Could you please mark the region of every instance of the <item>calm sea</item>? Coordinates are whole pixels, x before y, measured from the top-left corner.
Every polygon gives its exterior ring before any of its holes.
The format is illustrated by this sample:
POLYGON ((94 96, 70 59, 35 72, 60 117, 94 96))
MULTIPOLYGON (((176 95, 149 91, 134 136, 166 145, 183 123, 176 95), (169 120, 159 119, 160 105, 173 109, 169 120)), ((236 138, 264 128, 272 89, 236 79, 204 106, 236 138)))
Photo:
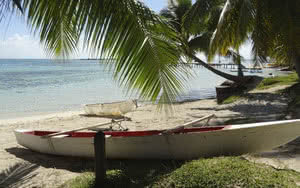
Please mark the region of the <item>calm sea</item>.
MULTIPOLYGON (((82 104, 111 102, 131 98, 136 98, 136 96, 126 96, 119 85, 112 79, 112 75, 104 65, 98 61, 84 60, 70 60, 67 62, 60 62, 52 60, 9 60, 1 59, 0 64, 0 119, 7 119, 11 118, 45 114, 63 111, 78 110, 82 109, 82 104)), ((196 75, 187 83, 187 88, 179 100, 189 100, 215 97, 215 86, 225 80, 216 76, 203 68, 192 68, 196 75)))

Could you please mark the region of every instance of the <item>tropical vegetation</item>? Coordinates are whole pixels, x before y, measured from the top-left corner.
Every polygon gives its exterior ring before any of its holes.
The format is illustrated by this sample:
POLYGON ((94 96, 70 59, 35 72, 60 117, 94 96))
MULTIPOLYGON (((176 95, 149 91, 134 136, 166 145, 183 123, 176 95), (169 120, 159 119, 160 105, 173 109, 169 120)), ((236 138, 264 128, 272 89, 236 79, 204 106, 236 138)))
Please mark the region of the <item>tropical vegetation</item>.
MULTIPOLYGON (((300 73, 300 45, 299 41, 300 31, 300 1, 296 0, 266 0, 262 1, 256 0, 226 0, 219 19, 218 24, 210 43, 210 55, 211 59, 216 53, 225 53, 230 48, 238 49, 245 41, 250 40, 253 45, 252 52, 254 60, 257 64, 267 62, 268 57, 280 64, 294 66, 299 77, 300 73)), ((192 19, 195 22, 202 17, 203 12, 209 12, 214 9, 215 3, 217 1, 203 0, 198 0, 193 6, 192 11, 186 17, 186 22, 189 23, 192 19)))
POLYGON ((6 0, 0 2, 1 17, 5 16, 9 12, 16 12, 18 4, 23 11, 29 26, 34 34, 38 35, 48 54, 64 58, 68 57, 72 53, 78 51, 79 43, 83 42, 83 47, 90 51, 91 53, 100 58, 109 59, 108 63, 109 67, 113 70, 115 79, 129 92, 135 92, 137 89, 141 98, 148 99, 162 103, 169 103, 175 100, 178 95, 183 91, 185 82, 191 74, 185 66, 175 66, 183 62, 180 50, 177 45, 179 40, 175 32, 169 28, 168 24, 141 2, 133 0, 119 1, 121 0, 94 0, 90 1, 80 0, 58 0, 44 1, 22 0, 6 0))
POLYGON ((77 51, 80 43, 93 54, 98 57, 109 59, 108 64, 113 71, 115 79, 129 92, 139 91, 141 98, 167 103, 173 102, 183 89, 191 74, 186 66, 177 66, 191 59, 224 78, 238 82, 243 82, 244 78, 231 75, 213 68, 196 56, 197 52, 204 52, 210 61, 216 54, 227 55, 229 50, 237 53, 241 45, 246 41, 253 41, 253 56, 256 63, 266 62, 268 57, 280 62, 295 66, 298 76, 300 72, 300 45, 299 41, 300 31, 300 2, 296 0, 285 1, 281 0, 197 0, 194 4, 189 0, 170 1, 174 3, 164 14, 164 18, 156 14, 141 2, 133 0, 93 0, 89 1, 81 0, 55 0, 49 1, 17 0, 5 0, 0 2, 0 20, 9 12, 16 12, 18 8, 25 16, 29 26, 34 33, 38 35, 48 54, 64 58, 77 51))
POLYGON ((217 26, 217 21, 221 13, 221 11, 220 4, 216 4, 216 6, 209 12, 207 12, 209 19, 202 18, 195 24, 185 28, 183 24, 185 16, 189 11, 192 7, 192 0, 170 0, 167 8, 161 10, 160 15, 167 19, 168 23, 173 26, 174 30, 176 31, 181 43, 179 45, 182 49, 183 54, 187 59, 191 59, 217 75, 229 80, 240 83, 240 82, 244 82, 248 79, 243 77, 241 66, 241 57, 238 53, 231 50, 227 50, 227 52, 224 56, 232 58, 239 68, 239 73, 237 77, 232 75, 214 68, 199 58, 198 58, 196 54, 201 52, 205 54, 209 54, 209 46, 210 40, 217 26), (197 31, 197 32, 192 34, 193 31, 197 31))

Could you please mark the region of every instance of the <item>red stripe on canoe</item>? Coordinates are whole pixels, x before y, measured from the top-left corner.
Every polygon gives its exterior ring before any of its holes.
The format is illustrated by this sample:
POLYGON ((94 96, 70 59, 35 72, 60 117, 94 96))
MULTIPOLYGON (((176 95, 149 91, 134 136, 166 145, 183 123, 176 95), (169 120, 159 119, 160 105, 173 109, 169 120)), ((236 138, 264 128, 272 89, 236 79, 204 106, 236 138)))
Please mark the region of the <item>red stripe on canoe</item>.
MULTIPOLYGON (((165 130, 151 130, 147 131, 104 131, 105 136, 106 135, 109 135, 115 137, 119 137, 124 136, 122 137, 133 136, 144 136, 157 135, 163 132, 165 130)), ((187 128, 177 132, 174 134, 187 133, 196 132, 200 132, 215 131, 220 130, 224 128, 224 126, 219 126, 217 127, 211 127, 191 128, 187 128)), ((94 137, 96 133, 97 132, 73 132, 73 133, 66 134, 70 136, 71 137, 94 137)), ((29 131, 27 132, 23 132, 26 134, 30 134, 38 136, 42 136, 54 133, 58 133, 54 131, 29 131)))

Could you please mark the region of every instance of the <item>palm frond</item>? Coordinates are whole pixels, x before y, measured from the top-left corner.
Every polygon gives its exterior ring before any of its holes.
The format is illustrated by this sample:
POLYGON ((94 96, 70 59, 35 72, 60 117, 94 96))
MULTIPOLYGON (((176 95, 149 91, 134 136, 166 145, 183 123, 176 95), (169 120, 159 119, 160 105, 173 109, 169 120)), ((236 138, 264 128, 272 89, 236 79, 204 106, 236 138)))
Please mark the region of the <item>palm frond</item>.
POLYGON ((23 9, 21 5, 21 0, 1 0, 0 3, 0 24, 3 19, 4 19, 6 15, 11 14, 15 12, 16 12, 16 8, 22 13, 23 13, 23 9))
POLYGON ((18 187, 23 184, 24 184, 29 180, 38 174, 32 172, 38 168, 38 165, 33 164, 29 163, 17 163, 12 166, 11 167, 0 172, 0 187, 18 187))
POLYGON ((268 51, 271 57, 275 59, 281 64, 292 66, 293 60, 295 56, 299 56, 300 52, 300 45, 298 41, 300 40, 300 9, 299 11, 300 5, 300 1, 281 1, 275 0, 268 3, 268 15, 267 20, 275 20, 272 22, 268 22, 269 29, 268 34, 269 38, 268 41, 271 41, 268 46, 268 51))
POLYGON ((23 14, 23 9, 21 4, 21 0, 12 0, 13 2, 14 7, 15 5, 23 14))
POLYGON ((197 0, 193 5, 189 11, 184 15, 183 22, 183 27, 192 34, 194 35, 198 35, 202 33, 203 31, 207 31, 208 28, 207 21, 211 21, 215 18, 219 17, 218 9, 220 10, 222 6, 224 0, 197 0))
POLYGON ((34 33, 39 35, 41 43, 43 43, 46 51, 49 56, 55 55, 56 57, 65 58, 69 57, 72 53, 77 51, 77 46, 79 38, 78 30, 74 22, 74 16, 67 13, 73 8, 71 3, 67 3, 64 1, 55 1, 55 0, 48 2, 34 1, 28 0, 24 0, 24 6, 28 11, 28 24, 32 29, 34 33))
POLYGON ((190 49, 194 51, 204 52, 204 53, 208 54, 209 49, 210 41, 212 34, 213 33, 207 32, 203 34, 202 35, 196 36, 189 40, 188 43, 190 49))
POLYGON ((142 3, 134 0, 128 0, 124 1, 116 0, 92 0, 88 1, 84 0, 60 0, 42 1, 24 0, 24 4, 28 13, 28 19, 33 31, 39 34, 42 42, 44 43, 49 54, 67 56, 77 49, 77 45, 81 35, 84 42, 84 47, 96 56, 107 59, 114 59, 114 61, 109 61, 114 68, 114 76, 125 89, 129 93, 137 90, 142 98, 156 101, 158 96, 160 102, 168 103, 175 100, 184 87, 183 82, 186 78, 186 70, 175 66, 180 60, 180 52, 178 52, 178 39, 171 28, 166 24, 153 12, 142 3))
POLYGON ((227 0, 220 16, 218 25, 216 30, 212 38, 211 44, 210 59, 217 53, 226 54, 228 49, 231 47, 238 49, 241 44, 248 39, 248 33, 250 30, 254 19, 254 15, 253 1, 249 0, 227 0))
POLYGON ((229 49, 226 54, 226 57, 231 58, 232 58, 234 63, 236 64, 240 64, 243 59, 243 57, 238 53, 240 52, 237 52, 231 49, 229 49))
POLYGON ((183 27, 182 27, 184 15, 187 13, 192 6, 192 1, 190 0, 171 0, 173 1, 169 1, 169 3, 168 7, 164 8, 160 13, 161 16, 167 19, 169 24, 170 24, 175 28, 178 33, 179 34, 188 39, 189 35, 186 31, 185 32, 183 27))

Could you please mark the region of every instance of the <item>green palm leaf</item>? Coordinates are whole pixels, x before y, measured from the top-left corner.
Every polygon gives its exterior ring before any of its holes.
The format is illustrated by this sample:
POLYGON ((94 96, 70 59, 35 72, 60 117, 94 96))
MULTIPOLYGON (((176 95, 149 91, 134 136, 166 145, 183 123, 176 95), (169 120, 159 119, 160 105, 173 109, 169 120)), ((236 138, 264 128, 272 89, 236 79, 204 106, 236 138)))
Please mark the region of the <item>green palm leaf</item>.
POLYGON ((222 12, 220 16, 219 21, 211 42, 211 53, 212 57, 215 53, 220 53, 225 55, 230 47, 232 47, 237 50, 243 42, 248 39, 248 32, 253 21, 253 11, 252 4, 251 0, 227 0, 223 8, 222 12))
POLYGON ((5 15, 9 13, 13 13, 16 12, 16 8, 22 13, 23 13, 23 9, 21 5, 21 0, 1 0, 0 3, 0 24, 1 22, 5 16, 5 15))
POLYGON ((23 14, 23 9, 21 5, 21 0, 11 0, 13 1, 13 5, 15 5, 23 14))
POLYGON ((173 66, 181 62, 181 58, 178 46, 178 38, 170 26, 163 21, 142 3, 132 0, 121 1, 119 0, 58 0, 44 1, 24 0, 24 6, 28 12, 28 21, 34 32, 39 34, 42 43, 44 43, 48 54, 65 57, 77 50, 79 39, 82 38, 84 42, 84 47, 96 56, 107 59, 113 59, 113 61, 108 61, 113 68, 115 77, 127 92, 133 92, 137 90, 140 94, 141 98, 156 101, 157 99, 162 103, 169 103, 175 100, 184 87, 183 82, 187 79, 186 75, 187 71, 182 67, 173 66))
POLYGON ((77 52, 77 46, 79 38, 78 31, 74 22, 74 16, 69 14, 64 14, 71 10, 70 4, 59 1, 44 2, 42 1, 28 1, 24 0, 24 6, 28 11, 28 23, 32 29, 34 33, 39 35, 41 43, 43 43, 46 51, 49 56, 54 56, 62 58, 66 58, 70 56, 74 51, 77 52))
POLYGON ((200 34, 207 31, 211 31, 211 29, 215 29, 215 23, 214 23, 216 18, 218 19, 224 0, 197 0, 193 5, 190 10, 186 13, 183 19, 183 27, 191 33, 191 34, 196 35, 200 34), (209 24, 213 24, 211 25, 213 28, 209 27, 209 24))

